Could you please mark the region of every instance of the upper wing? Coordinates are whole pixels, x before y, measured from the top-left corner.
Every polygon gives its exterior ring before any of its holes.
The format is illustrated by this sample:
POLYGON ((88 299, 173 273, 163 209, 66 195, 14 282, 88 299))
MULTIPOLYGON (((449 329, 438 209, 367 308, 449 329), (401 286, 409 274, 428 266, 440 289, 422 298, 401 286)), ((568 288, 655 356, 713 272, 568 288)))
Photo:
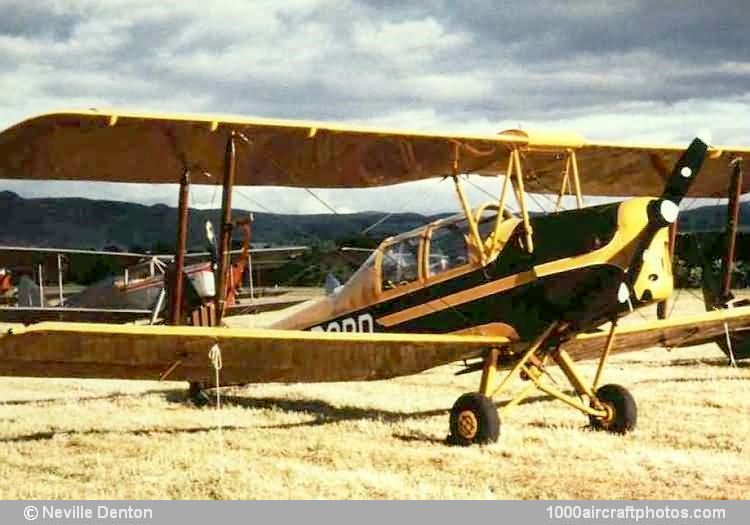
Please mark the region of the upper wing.
POLYGON ((455 135, 364 128, 326 123, 202 115, 171 115, 89 110, 46 114, 26 120, 0 133, 0 178, 15 178, 154 183, 177 183, 189 168, 193 184, 222 184, 227 136, 233 131, 241 133, 244 140, 237 140, 237 165, 236 184, 314 187, 360 187, 385 185, 450 174, 457 147, 459 151, 459 167, 462 172, 496 172, 508 155, 507 144, 523 141, 515 137, 455 135))
MULTIPOLYGON (((569 147, 575 151, 579 169, 582 193, 589 195, 628 196, 634 195, 647 196, 656 196, 661 194, 675 164, 684 151, 684 146, 590 142, 582 141, 569 147)), ((545 193, 557 193, 561 187, 566 159, 561 155, 559 146, 549 146, 546 136, 512 130, 503 133, 527 137, 528 143, 522 150, 526 191, 545 193)), ((730 171, 730 162, 736 158, 750 157, 750 148, 712 146, 699 175, 693 183, 688 194, 693 197, 726 197, 728 175, 730 171)), ((750 191, 750 178, 743 182, 742 194, 750 191)))
POLYGON ((344 333, 311 332, 255 329, 60 323, 51 322, 22 327, 15 327, 0 336, 0 375, 55 377, 81 377, 190 380, 212 385, 214 374, 208 354, 214 343, 219 345, 222 355, 221 381, 223 385, 256 382, 301 382, 370 380, 412 374, 437 366, 482 354, 487 348, 506 345, 509 340, 500 337, 412 334, 344 333))
MULTIPOLYGON (((616 329, 614 342, 611 353, 634 351, 656 346, 661 346, 669 348, 697 345, 712 341, 723 334, 726 328, 734 332, 750 329, 750 306, 727 310, 717 310, 700 314, 621 326, 616 329)), ((600 356, 606 344, 608 331, 590 334, 580 334, 562 346, 575 360, 596 358, 600 356)))
POLYGON ((0 266, 28 265, 43 262, 55 264, 57 255, 80 255, 103 256, 112 257, 116 259, 122 264, 127 266, 135 263, 142 259, 146 259, 154 256, 146 254, 131 252, 122 252, 95 250, 32 247, 16 246, 0 246, 0 266))
MULTIPOLYGON (((507 170, 510 149, 517 145, 523 152, 528 191, 558 192, 567 150, 577 151, 583 192, 592 195, 659 195, 672 165, 681 152, 682 147, 591 143, 576 135, 564 133, 546 134, 517 131, 480 135, 435 133, 369 128, 324 123, 203 115, 178 115, 89 110, 54 113, 31 118, 0 133, 0 178, 13 178, 155 183, 178 183, 185 170, 190 170, 192 183, 221 184, 227 137, 234 130, 244 138, 237 141, 237 184, 312 187, 357 187, 380 186, 452 174, 455 161, 459 172, 496 175, 507 170)), ((725 192, 727 164, 732 157, 749 153, 749 149, 716 147, 704 165, 702 174, 691 189, 691 196, 713 196, 725 192)))

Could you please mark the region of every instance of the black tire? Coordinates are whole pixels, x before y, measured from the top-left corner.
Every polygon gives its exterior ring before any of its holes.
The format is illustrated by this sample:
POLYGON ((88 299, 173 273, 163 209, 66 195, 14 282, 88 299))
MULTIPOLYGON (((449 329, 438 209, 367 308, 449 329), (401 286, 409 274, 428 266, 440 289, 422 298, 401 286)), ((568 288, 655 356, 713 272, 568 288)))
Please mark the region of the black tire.
POLYGON ((191 403, 196 407, 200 408, 204 407, 208 405, 210 400, 208 396, 204 390, 203 384, 196 382, 190 382, 188 392, 188 398, 191 403))
POLYGON ((604 419, 590 416, 590 420, 592 427, 614 433, 624 434, 635 428, 637 420, 637 406, 635 400, 628 390, 619 385, 614 384, 610 384, 601 387, 597 390, 596 395, 598 399, 602 404, 606 405, 611 412, 610 416, 604 419))
POLYGON ((498 441, 500 431, 500 420, 497 409, 491 399, 480 393, 467 393, 458 398, 450 411, 450 430, 449 443, 465 446, 473 444, 485 444, 498 441))

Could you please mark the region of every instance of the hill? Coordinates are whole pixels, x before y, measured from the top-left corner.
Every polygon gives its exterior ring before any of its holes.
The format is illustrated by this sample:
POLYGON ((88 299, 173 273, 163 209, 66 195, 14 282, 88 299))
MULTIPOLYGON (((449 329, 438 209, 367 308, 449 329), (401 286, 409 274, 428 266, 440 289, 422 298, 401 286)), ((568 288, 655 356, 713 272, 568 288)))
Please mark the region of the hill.
MULTIPOLYGON (((177 213, 175 208, 163 204, 145 205, 133 203, 65 197, 25 199, 12 192, 0 192, 0 222, 4 225, 0 233, 0 243, 31 246, 101 249, 107 246, 117 246, 127 249, 144 249, 171 250, 176 236, 177 213)), ((359 237, 361 232, 385 217, 386 213, 373 211, 349 214, 319 214, 305 215, 275 214, 252 211, 255 217, 253 242, 270 244, 317 244, 359 237)), ((680 215, 680 228, 682 232, 723 230, 726 214, 725 206, 706 206, 685 211, 680 215)), ((395 213, 367 233, 373 241, 423 225, 443 215, 427 216, 416 213, 395 213)), ((203 224, 208 218, 218 225, 219 210, 190 209, 189 246, 203 247, 203 224)), ((742 203, 740 224, 750 225, 750 203, 742 203)), ((252 210, 235 210, 237 216, 249 214, 252 210)))
MULTIPOLYGON (((47 198, 25 199, 12 192, 0 192, 0 222, 4 225, 0 233, 0 244, 91 249, 101 249, 107 246, 115 246, 132 250, 143 249, 172 250, 176 236, 177 214, 176 208, 161 204, 150 206, 132 203, 78 198, 47 198)), ((246 210, 235 210, 235 217, 254 213, 253 242, 269 244, 317 244, 356 237, 386 215, 381 212, 366 212, 350 214, 323 214, 301 215, 273 214, 246 210)), ((372 228, 367 235, 375 240, 418 227, 434 220, 437 216, 426 216, 415 213, 398 213, 372 228)), ((219 210, 191 209, 188 246, 203 248, 203 225, 208 218, 218 227, 219 210)))

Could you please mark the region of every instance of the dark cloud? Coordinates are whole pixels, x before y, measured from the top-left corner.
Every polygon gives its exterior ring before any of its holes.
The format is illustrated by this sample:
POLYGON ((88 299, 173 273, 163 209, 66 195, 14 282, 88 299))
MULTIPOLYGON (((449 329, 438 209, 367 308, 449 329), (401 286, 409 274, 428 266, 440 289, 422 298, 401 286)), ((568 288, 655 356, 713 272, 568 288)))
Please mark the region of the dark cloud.
POLYGON ((76 14, 57 11, 52 5, 41 1, 20 3, 4 1, 0 3, 1 16, 0 17, 0 35, 23 37, 39 37, 57 39, 65 39, 69 37, 78 18, 76 14))
MULTIPOLYGON (((748 60, 747 11, 742 2, 724 2, 706 9, 689 2, 536 2, 500 2, 484 1, 421 3, 296 2, 283 9, 271 2, 223 3, 226 8, 206 10, 203 2, 182 2, 155 8, 144 2, 71 2, 72 12, 62 12, 52 3, 10 2, 0 27, 0 34, 24 38, 14 46, 25 50, 28 59, 56 66, 61 75, 74 69, 155 80, 152 98, 161 99, 161 91, 179 90, 205 100, 209 109, 251 111, 284 116, 296 110, 312 116, 364 118, 389 110, 433 107, 445 114, 508 115, 541 116, 560 107, 585 109, 606 103, 639 100, 673 101, 713 95, 722 97, 744 94, 750 74, 747 68, 736 71, 721 69, 721 64, 748 60)), ((55 96, 68 96, 69 90, 53 91, 54 79, 47 78, 39 89, 55 96)), ((112 85, 101 94, 120 100, 112 85)))
POLYGON ((749 139, 747 106, 750 81, 750 45, 746 36, 750 18, 745 2, 650 1, 604 2, 594 0, 521 2, 486 0, 421 2, 345 0, 227 1, 186 0, 160 3, 143 0, 82 0, 54 1, 0 0, 0 127, 28 115, 59 107, 121 106, 172 111, 234 113, 292 118, 310 118, 384 123, 404 127, 445 127, 489 131, 520 123, 571 127, 606 138, 682 139, 691 125, 707 123, 719 137, 749 139))

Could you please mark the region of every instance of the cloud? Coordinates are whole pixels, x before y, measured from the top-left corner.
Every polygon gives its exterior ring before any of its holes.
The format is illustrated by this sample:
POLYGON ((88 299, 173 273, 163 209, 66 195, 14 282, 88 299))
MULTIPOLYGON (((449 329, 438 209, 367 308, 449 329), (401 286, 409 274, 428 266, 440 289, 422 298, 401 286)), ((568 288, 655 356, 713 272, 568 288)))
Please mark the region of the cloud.
MULTIPOLYGON (((272 117, 322 119, 409 128, 488 133, 519 126, 573 129, 593 139, 683 142, 699 129, 711 128, 716 142, 747 143, 750 138, 750 48, 745 34, 750 18, 744 2, 729 1, 707 7, 681 1, 577 2, 575 6, 553 0, 508 3, 490 0, 411 2, 349 0, 223 1, 188 0, 156 3, 145 0, 0 0, 0 127, 53 108, 109 106, 166 111, 234 113, 272 117)), ((406 205, 426 211, 439 211, 455 205, 451 190, 433 180, 415 188, 371 190, 367 198, 333 190, 322 193, 336 209, 393 208, 402 202, 396 196, 413 192, 431 196, 406 205)), ((175 190, 166 188, 96 185, 25 184, 16 182, 0 184, 26 195, 61 193, 137 200, 174 202, 175 190)), ((289 212, 325 211, 306 192, 254 188, 246 191, 289 212)), ((195 198, 203 205, 210 205, 212 190, 196 189, 195 198)))

